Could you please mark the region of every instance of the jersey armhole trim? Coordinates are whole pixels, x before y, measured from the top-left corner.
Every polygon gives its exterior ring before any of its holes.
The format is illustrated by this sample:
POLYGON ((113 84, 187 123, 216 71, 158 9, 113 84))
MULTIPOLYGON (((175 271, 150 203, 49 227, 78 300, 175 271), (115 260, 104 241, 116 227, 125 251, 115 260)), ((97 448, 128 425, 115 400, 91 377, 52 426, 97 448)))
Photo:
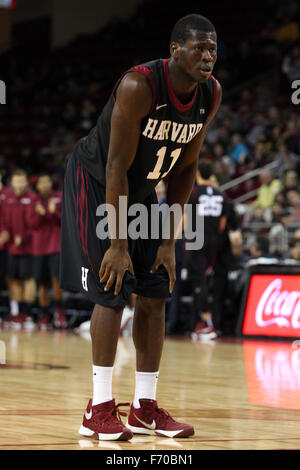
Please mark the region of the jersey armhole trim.
POLYGON ((217 81, 213 75, 211 75, 211 77, 213 81, 213 87, 214 85, 213 92, 213 100, 211 108, 210 113, 211 114, 215 107, 217 95, 217 81))
POLYGON ((145 76, 149 80, 152 90, 152 103, 151 108, 148 114, 151 114, 154 109, 156 101, 157 95, 157 93, 155 83, 151 74, 152 74, 152 70, 144 66, 133 66, 122 74, 122 75, 116 84, 113 90, 112 94, 114 103, 116 102, 115 93, 121 81, 127 73, 132 72, 136 72, 140 73, 145 76))

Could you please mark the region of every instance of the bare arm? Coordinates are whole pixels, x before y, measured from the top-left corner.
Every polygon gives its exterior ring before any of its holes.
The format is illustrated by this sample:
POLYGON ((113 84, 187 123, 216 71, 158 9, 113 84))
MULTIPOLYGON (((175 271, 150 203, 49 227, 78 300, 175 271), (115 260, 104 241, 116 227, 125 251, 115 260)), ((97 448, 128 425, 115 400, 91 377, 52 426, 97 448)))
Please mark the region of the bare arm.
MULTIPOLYGON (((173 170, 168 183, 167 200, 167 204, 170 206, 175 203, 180 204, 183 214, 184 205, 188 200, 194 184, 196 176, 199 153, 206 136, 208 127, 215 115, 220 105, 222 97, 222 91, 221 86, 218 81, 216 92, 217 94, 215 104, 208 117, 208 118, 199 134, 187 145, 182 156, 176 164, 173 170)), ((154 271, 162 264, 167 268, 170 280, 169 290, 172 292, 175 281, 175 255, 174 248, 176 236, 181 228, 175 225, 173 214, 171 212, 170 229, 171 235, 169 240, 164 240, 159 248, 155 262, 153 266, 154 271)))
POLYGON ((132 72, 124 77, 117 90, 116 102, 112 114, 110 140, 107 165, 106 170, 106 203, 111 205, 115 208, 116 214, 116 220, 111 220, 108 212, 108 221, 110 234, 114 233, 114 222, 116 222, 115 233, 115 238, 111 238, 111 246, 104 256, 100 269, 100 282, 106 282, 105 290, 110 290, 116 278, 115 293, 116 296, 120 291, 124 274, 127 269, 133 273, 132 263, 128 251, 128 245, 127 238, 121 239, 122 231, 127 233, 127 225, 120 226, 119 215, 119 196, 126 196, 128 202, 128 181, 127 172, 135 157, 141 132, 141 121, 150 111, 152 103, 152 91, 146 77, 138 73, 132 72))

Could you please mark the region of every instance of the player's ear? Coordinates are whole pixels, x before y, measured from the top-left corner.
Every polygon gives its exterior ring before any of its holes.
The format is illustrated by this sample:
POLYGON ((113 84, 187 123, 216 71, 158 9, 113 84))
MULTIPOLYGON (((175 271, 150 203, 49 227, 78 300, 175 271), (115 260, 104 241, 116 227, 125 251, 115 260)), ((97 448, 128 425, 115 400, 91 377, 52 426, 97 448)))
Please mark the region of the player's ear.
POLYGON ((175 42, 171 42, 170 47, 170 53, 173 58, 176 59, 178 58, 180 50, 180 46, 179 43, 175 42))

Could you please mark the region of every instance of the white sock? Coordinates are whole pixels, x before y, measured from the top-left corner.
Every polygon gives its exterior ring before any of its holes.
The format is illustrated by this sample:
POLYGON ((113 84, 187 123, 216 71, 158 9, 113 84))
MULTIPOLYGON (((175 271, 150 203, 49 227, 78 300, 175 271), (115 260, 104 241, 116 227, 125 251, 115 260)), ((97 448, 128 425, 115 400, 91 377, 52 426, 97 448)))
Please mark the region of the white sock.
POLYGON ((19 314, 19 303, 17 302, 18 301, 12 300, 10 302, 10 311, 12 316, 15 316, 19 314))
POLYGON ((133 404, 135 408, 140 408, 139 399, 149 399, 156 400, 156 390, 158 379, 159 371, 155 372, 136 372, 136 378, 135 395, 133 404))
POLYGON ((92 406, 105 402, 112 400, 112 383, 113 367, 105 367, 97 366, 93 365, 93 397, 92 406))

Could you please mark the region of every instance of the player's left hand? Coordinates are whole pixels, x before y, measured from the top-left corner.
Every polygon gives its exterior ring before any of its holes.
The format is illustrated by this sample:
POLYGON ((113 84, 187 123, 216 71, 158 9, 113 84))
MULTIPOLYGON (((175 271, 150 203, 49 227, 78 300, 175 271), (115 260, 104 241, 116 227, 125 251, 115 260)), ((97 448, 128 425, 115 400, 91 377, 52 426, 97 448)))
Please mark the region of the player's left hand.
POLYGON ((176 281, 176 275, 175 264, 176 266, 175 257, 175 248, 174 244, 162 243, 159 247, 157 252, 156 259, 152 267, 151 272, 155 272, 162 264, 165 267, 168 273, 170 281, 169 284, 169 292, 172 293, 175 281, 176 281))

